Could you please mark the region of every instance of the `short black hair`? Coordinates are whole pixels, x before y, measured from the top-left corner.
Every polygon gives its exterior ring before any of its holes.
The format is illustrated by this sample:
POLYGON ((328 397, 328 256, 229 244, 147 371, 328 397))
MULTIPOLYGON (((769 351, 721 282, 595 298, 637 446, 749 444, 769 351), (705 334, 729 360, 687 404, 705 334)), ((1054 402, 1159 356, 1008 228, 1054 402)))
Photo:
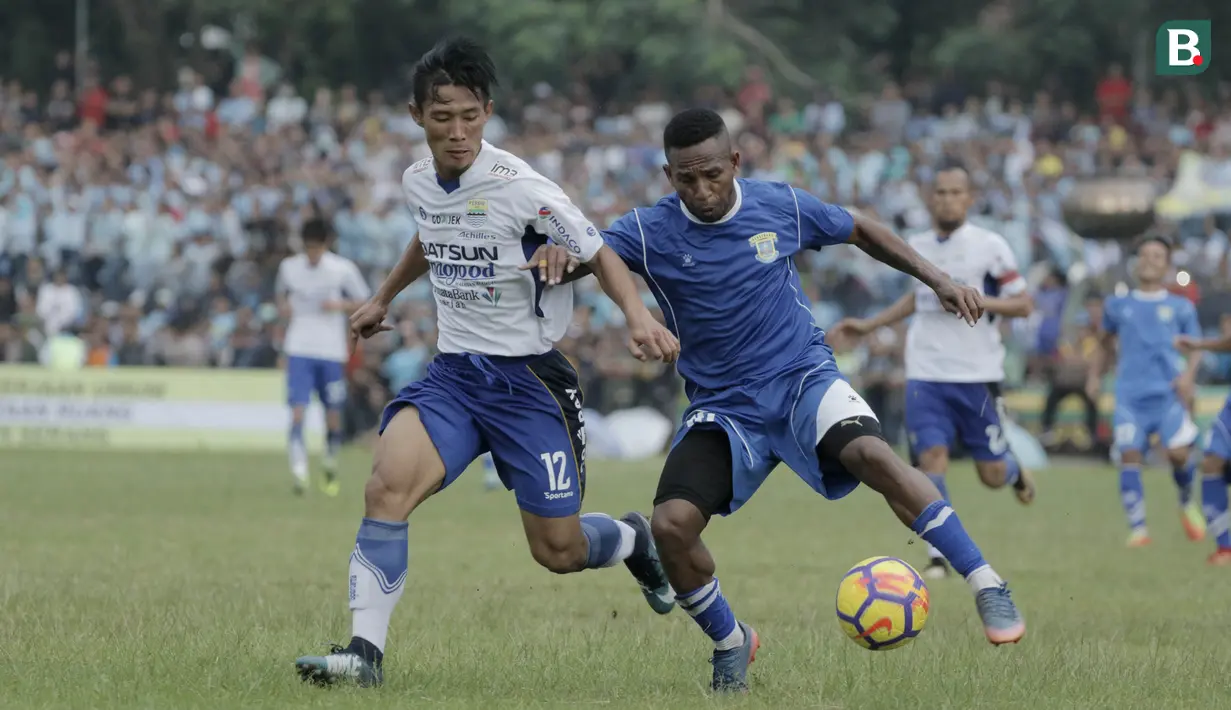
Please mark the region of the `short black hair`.
POLYGON ((313 218, 305 221, 301 229, 301 239, 305 245, 314 244, 323 244, 328 241, 329 231, 329 227, 325 220, 318 218, 313 218))
POLYGON ((940 163, 936 170, 936 174, 944 172, 961 171, 969 176, 970 172, 962 160, 951 156, 947 156, 940 163))
POLYGON ((1163 235, 1158 233, 1150 233, 1139 238, 1133 247, 1132 254, 1137 255, 1142 247, 1146 244, 1153 242, 1162 245, 1167 253, 1168 262, 1173 254, 1173 245, 1170 239, 1163 235))
POLYGON ((727 128, 721 116, 714 110, 703 108, 691 108, 676 114, 665 127, 663 133, 663 141, 664 151, 690 147, 726 133, 727 128))
POLYGON ((412 70, 412 98, 416 106, 422 107, 436 98, 437 90, 443 86, 457 86, 471 90, 482 102, 491 99, 492 88, 498 85, 494 63, 483 46, 474 40, 463 36, 445 38, 421 57, 412 70))

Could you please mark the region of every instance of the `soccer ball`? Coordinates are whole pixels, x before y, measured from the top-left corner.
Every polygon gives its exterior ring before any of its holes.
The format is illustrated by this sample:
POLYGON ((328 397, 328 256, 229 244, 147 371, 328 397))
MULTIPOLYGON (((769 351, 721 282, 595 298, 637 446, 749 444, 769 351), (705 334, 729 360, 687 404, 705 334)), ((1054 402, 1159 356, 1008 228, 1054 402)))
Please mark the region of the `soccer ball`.
POLYGON ((862 561, 846 573, 838 588, 836 602, 838 622, 845 634, 858 644, 871 650, 889 650, 907 645, 925 628, 929 609, 929 593, 924 581, 915 569, 900 559, 889 557, 874 557, 862 561))

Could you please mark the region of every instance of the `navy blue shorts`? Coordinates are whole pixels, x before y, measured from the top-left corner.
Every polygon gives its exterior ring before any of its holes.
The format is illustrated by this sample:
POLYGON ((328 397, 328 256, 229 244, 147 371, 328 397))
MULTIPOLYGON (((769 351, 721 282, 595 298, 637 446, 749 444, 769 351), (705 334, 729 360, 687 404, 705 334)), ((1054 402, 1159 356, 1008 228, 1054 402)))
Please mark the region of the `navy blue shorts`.
POLYGON ((997 383, 962 383, 907 380, 905 394, 905 421, 913 461, 922 452, 938 446, 951 447, 957 438, 975 461, 1002 461, 1009 449, 1002 423, 1004 412, 1003 400, 997 383))
POLYGON ((442 489, 458 478, 474 459, 490 451, 503 485, 514 492, 520 509, 541 517, 566 517, 579 513, 585 489, 585 437, 582 394, 576 371, 562 354, 555 350, 540 356, 516 358, 440 353, 428 366, 425 378, 402 389, 384 411, 380 428, 381 434, 400 409, 414 405, 446 468, 442 489))
POLYGON ((341 362, 322 359, 291 356, 287 360, 286 373, 287 379, 288 403, 292 406, 307 406, 311 402, 312 393, 316 392, 323 406, 329 409, 338 409, 345 403, 346 395, 345 365, 341 362))

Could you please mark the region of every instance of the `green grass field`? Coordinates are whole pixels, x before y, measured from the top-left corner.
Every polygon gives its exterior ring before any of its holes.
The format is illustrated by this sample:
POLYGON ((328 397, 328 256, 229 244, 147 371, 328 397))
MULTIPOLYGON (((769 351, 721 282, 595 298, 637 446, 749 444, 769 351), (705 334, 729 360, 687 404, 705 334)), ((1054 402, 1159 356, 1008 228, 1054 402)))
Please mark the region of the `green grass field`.
MULTIPOLYGON (((281 708, 520 707, 702 708, 719 702, 707 696, 709 643, 683 612, 661 619, 650 612, 623 567, 560 577, 536 567, 525 547, 511 494, 485 494, 474 471, 420 510, 411 523, 411 572, 391 631, 384 688, 373 691, 305 687, 292 672, 295 656, 350 637, 345 595, 347 561, 358 522, 367 454, 350 452, 343 496, 292 498, 282 456, 52 454, 5 451, 0 458, 0 708, 281 708)), ((1011 582, 1030 627, 1021 645, 993 649, 983 639, 967 586, 957 579, 931 583, 932 615, 924 635, 904 650, 865 652, 842 636, 833 615, 833 595, 843 571, 863 558, 886 553, 919 562, 923 549, 873 494, 863 490, 838 503, 826 503, 783 468, 737 517, 715 521, 706 537, 719 562, 719 577, 738 615, 758 628, 764 644, 751 673, 753 695, 721 704, 778 708, 1129 708, 1226 708, 1226 654, 1231 622, 1231 570, 1205 567, 1207 547, 1183 540, 1169 475, 1152 471, 1147 483, 1155 544, 1145 550, 1127 550, 1114 473, 1104 468, 1055 469, 1042 474, 1040 498, 1034 509, 1021 509, 1008 494, 985 491, 963 465, 950 478, 955 505, 994 566, 1011 582)), ((658 462, 622 466, 595 462, 592 466, 586 509, 613 512, 649 507, 658 462)))

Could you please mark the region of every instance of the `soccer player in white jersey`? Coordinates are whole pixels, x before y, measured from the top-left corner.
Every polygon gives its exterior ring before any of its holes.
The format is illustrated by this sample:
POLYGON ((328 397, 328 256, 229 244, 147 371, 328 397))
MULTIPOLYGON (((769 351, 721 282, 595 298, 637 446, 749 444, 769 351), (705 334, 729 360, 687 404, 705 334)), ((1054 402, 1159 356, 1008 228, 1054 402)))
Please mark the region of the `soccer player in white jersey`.
MULTIPOLYGON (((415 279, 429 272, 438 312, 438 355, 429 366, 426 377, 402 390, 386 409, 365 495, 365 513, 349 563, 349 597, 353 634, 349 646, 296 660, 302 678, 319 682, 380 683, 389 622, 408 576, 408 516, 428 497, 450 484, 479 456, 490 451, 503 484, 514 492, 533 559, 548 570, 561 574, 625 563, 656 613, 668 613, 675 603, 654 546, 648 519, 634 511, 617 520, 600 513, 579 514, 585 487, 585 434, 577 373, 552 344, 564 336, 573 312, 571 287, 549 288, 560 274, 546 262, 526 263, 547 240, 564 247, 595 271, 601 287, 625 313, 633 355, 675 361, 679 341, 649 313, 626 266, 561 189, 518 158, 483 141, 483 128, 492 111, 493 66, 484 49, 467 40, 445 40, 421 58, 414 69, 411 114, 425 132, 432 156, 409 167, 402 184, 419 232, 377 293, 351 317, 352 337, 367 337, 382 330, 389 302, 415 279)), ((425 613, 432 613, 432 599, 418 599, 425 613)))
MULTIPOLYGON (((936 174, 930 201, 934 228, 907 239, 912 247, 958 282, 984 290, 987 317, 970 326, 943 310, 931 291, 920 283, 885 311, 869 319, 844 320, 834 328, 860 337, 914 315, 907 334, 905 357, 906 378, 905 415, 912 457, 948 500, 945 478, 951 444, 958 438, 974 460, 979 479, 990 488, 1012 487, 1019 501, 1028 505, 1036 496, 1033 474, 1021 468, 1009 449, 1002 424, 1005 414, 1000 385, 1004 377, 1004 350, 999 329, 1000 319, 1029 317, 1034 306, 1011 249, 1002 235, 969 223, 966 217, 973 202, 969 174, 961 167, 949 167, 936 174)), ((945 576, 949 570, 940 552, 929 545, 929 566, 924 573, 933 578, 945 576)))
POLYGON ((303 252, 286 258, 280 265, 277 277, 277 293, 289 317, 283 347, 286 363, 288 399, 291 411, 288 451, 296 493, 302 494, 309 482, 309 467, 304 435, 304 414, 315 391, 326 412, 327 439, 321 487, 328 496, 336 496, 339 486, 336 475, 337 456, 342 440, 341 408, 346 398, 345 364, 349 356, 347 316, 372 295, 356 264, 327 249, 328 228, 323 220, 313 219, 305 223, 302 230, 303 252))

